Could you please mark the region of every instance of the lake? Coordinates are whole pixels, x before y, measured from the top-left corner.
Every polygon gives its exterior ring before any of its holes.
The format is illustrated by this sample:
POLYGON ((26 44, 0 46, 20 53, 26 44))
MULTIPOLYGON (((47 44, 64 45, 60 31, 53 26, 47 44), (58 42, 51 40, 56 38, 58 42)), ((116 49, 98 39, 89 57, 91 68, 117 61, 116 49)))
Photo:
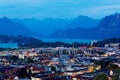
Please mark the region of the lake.
POLYGON ((83 42, 84 43, 88 43, 93 41, 97 41, 98 40, 90 39, 59 39, 47 38, 40 38, 40 40, 42 40, 44 42, 57 42, 58 41, 67 43, 71 43, 75 42, 82 43, 83 42))
POLYGON ((18 48, 18 43, 0 43, 0 48, 18 48))

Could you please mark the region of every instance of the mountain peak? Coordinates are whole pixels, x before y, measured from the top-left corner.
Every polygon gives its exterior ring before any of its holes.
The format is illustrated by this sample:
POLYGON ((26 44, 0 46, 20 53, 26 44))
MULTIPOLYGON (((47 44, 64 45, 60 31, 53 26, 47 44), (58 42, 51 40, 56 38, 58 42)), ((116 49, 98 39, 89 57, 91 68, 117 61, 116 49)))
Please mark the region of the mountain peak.
POLYGON ((1 17, 3 18, 0 18, 1 21, 7 22, 11 22, 11 20, 10 19, 6 17, 1 17))
POLYGON ((113 14, 109 16, 104 17, 101 21, 99 25, 99 27, 106 28, 116 28, 120 26, 120 14, 118 13, 114 13, 116 14, 113 14))
POLYGON ((18 23, 17 23, 6 17, 2 17, 4 18, 0 18, 0 25, 1 29, 0 30, 0 34, 9 35, 14 35, 14 36, 18 35, 22 35, 27 36, 31 35, 30 31, 25 28, 22 24, 18 23))
POLYGON ((84 16, 80 15, 72 21, 68 26, 74 26, 71 28, 83 27, 81 28, 86 28, 95 27, 99 24, 99 20, 96 20, 91 18, 87 16, 84 16))
MULTIPOLYGON (((119 13, 115 13, 117 14, 114 14, 104 17, 96 27, 85 28, 80 28, 80 21, 79 17, 80 18, 82 17, 80 16, 77 18, 79 19, 74 20, 74 23, 72 23, 72 26, 76 25, 74 26, 78 25, 77 27, 79 28, 75 28, 71 30, 69 29, 68 31, 67 29, 63 31, 60 32, 60 30, 58 35, 58 33, 54 33, 55 35, 53 36, 57 37, 61 37, 65 38, 63 37, 72 38, 78 38, 87 39, 85 38, 90 39, 99 39, 106 38, 117 37, 115 38, 120 37, 120 30, 119 32, 120 28, 120 15, 119 13)), ((84 23, 85 25, 83 27, 87 26, 88 22, 89 24, 89 21, 85 21, 84 23)), ((92 23, 91 21, 90 24, 92 23)), ((89 26, 91 25, 88 25, 88 27, 89 26)))
POLYGON ((120 13, 115 13, 114 15, 118 20, 120 17, 120 13))
POLYGON ((83 19, 86 18, 93 19, 89 17, 88 16, 80 15, 79 15, 77 18, 83 19))

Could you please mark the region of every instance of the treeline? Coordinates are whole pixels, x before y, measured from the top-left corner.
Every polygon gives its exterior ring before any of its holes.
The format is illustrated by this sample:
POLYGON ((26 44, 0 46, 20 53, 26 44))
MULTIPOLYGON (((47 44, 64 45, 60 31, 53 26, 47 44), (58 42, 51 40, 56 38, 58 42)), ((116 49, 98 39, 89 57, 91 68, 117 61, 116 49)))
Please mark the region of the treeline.
MULTIPOLYGON (((108 38, 110 39, 106 39, 99 41, 98 41, 95 43, 93 43, 93 46, 100 47, 104 47, 106 43, 107 44, 116 43, 120 43, 120 38, 108 38)), ((120 45, 119 44, 119 46, 120 46, 120 45)))
MULTIPOLYGON (((88 46, 91 44, 89 43, 79 43, 75 42, 70 44, 71 43, 57 42, 44 42, 36 38, 23 36, 19 35, 18 36, 14 36, 0 35, 0 43, 18 43, 18 47, 21 48, 32 48, 47 47, 77 47, 84 46, 88 46)), ((2 51, 4 48, 1 48, 2 51)))
POLYGON ((20 36, 22 35, 14 36, 10 36, 4 35, 0 35, 0 43, 31 43, 38 42, 42 42, 42 41, 32 37, 20 36))
POLYGON ((90 44, 88 43, 79 43, 75 42, 71 44, 62 42, 38 42, 40 43, 35 42, 33 43, 26 43, 22 44, 24 43, 20 43, 17 45, 21 48, 33 48, 46 47, 76 47, 74 48, 78 47, 85 46, 90 46, 90 44))
MULTIPOLYGON (((91 46, 91 43, 79 43, 75 42, 71 44, 70 43, 58 42, 44 42, 36 38, 23 36, 19 35, 18 36, 14 36, 0 35, 0 43, 18 43, 18 47, 21 48, 32 48, 47 47, 76 47, 87 46, 91 46)), ((109 38, 111 39, 106 39, 99 41, 98 40, 95 44, 94 42, 92 46, 99 47, 104 47, 106 43, 107 44, 116 43, 120 43, 120 38, 109 38)))
MULTIPOLYGON (((106 39, 99 41, 98 41, 92 44, 94 45, 91 45, 91 43, 79 43, 75 42, 71 44, 62 42, 41 42, 43 41, 36 43, 38 42, 29 43, 23 44, 19 44, 19 47, 73 47, 77 48, 75 47, 87 46, 87 47, 91 46, 100 47, 104 47, 106 43, 107 44, 118 43, 120 43, 120 38, 108 38, 110 39, 106 39)), ((120 45, 119 46, 120 48, 120 45)))

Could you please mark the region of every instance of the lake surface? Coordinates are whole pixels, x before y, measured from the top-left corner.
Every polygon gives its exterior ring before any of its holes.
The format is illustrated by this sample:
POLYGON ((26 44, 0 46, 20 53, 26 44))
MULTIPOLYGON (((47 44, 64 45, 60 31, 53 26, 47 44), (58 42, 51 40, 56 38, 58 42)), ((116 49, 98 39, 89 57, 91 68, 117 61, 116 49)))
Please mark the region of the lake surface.
MULTIPOLYGON (((44 42, 55 42, 59 41, 59 42, 72 43, 74 42, 83 43, 81 42, 85 43, 94 42, 92 41, 96 41, 98 40, 88 39, 59 39, 45 38, 40 38, 40 40, 42 40, 44 42)), ((0 43, 0 48, 18 48, 18 43, 0 43)))
POLYGON ((0 43, 0 48, 18 48, 18 43, 0 43))
POLYGON ((93 41, 97 41, 98 40, 88 39, 59 39, 47 38, 40 38, 40 40, 42 40, 44 42, 57 42, 58 41, 68 43, 78 42, 79 43, 83 42, 84 43, 88 43, 93 41))

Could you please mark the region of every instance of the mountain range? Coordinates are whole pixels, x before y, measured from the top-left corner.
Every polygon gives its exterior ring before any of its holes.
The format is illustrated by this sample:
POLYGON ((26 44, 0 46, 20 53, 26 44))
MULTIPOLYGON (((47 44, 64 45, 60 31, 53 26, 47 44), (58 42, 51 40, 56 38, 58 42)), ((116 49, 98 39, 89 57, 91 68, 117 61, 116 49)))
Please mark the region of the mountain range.
POLYGON ((23 25, 22 24, 13 22, 12 20, 6 17, 2 17, 4 18, 0 18, 0 34, 7 35, 17 36, 18 35, 28 36, 32 36, 34 34, 23 25))
POLYGON ((93 19, 89 17, 85 16, 81 16, 81 15, 73 19, 56 19, 52 18, 40 19, 33 18, 19 19, 10 19, 6 17, 0 18, 0 25, 1 29, 0 30, 0 34, 16 36, 17 35, 27 36, 40 37, 58 38, 70 38, 87 39, 99 39, 115 37, 120 37, 120 31, 119 33, 120 27, 120 14, 118 13, 114 14, 108 16, 105 16, 103 19, 99 20, 93 19))
POLYGON ((97 25, 99 25, 97 24, 101 21, 100 20, 96 20, 88 17, 86 16, 79 16, 73 19, 64 19, 56 18, 58 19, 51 18, 41 19, 43 20, 32 18, 28 18, 20 20, 21 19, 11 19, 15 22, 17 22, 23 24, 27 28, 32 31, 38 33, 40 33, 44 35, 48 36, 54 32, 56 30, 60 29, 64 30, 70 28, 84 27, 86 28, 93 27, 97 25))
POLYGON ((116 37, 114 38, 118 38, 120 37, 119 33, 120 35, 120 14, 118 13, 108 16, 104 17, 96 27, 85 28, 79 27, 70 29, 62 30, 57 30, 49 37, 60 38, 74 38, 89 39, 98 39, 111 38, 116 37))

